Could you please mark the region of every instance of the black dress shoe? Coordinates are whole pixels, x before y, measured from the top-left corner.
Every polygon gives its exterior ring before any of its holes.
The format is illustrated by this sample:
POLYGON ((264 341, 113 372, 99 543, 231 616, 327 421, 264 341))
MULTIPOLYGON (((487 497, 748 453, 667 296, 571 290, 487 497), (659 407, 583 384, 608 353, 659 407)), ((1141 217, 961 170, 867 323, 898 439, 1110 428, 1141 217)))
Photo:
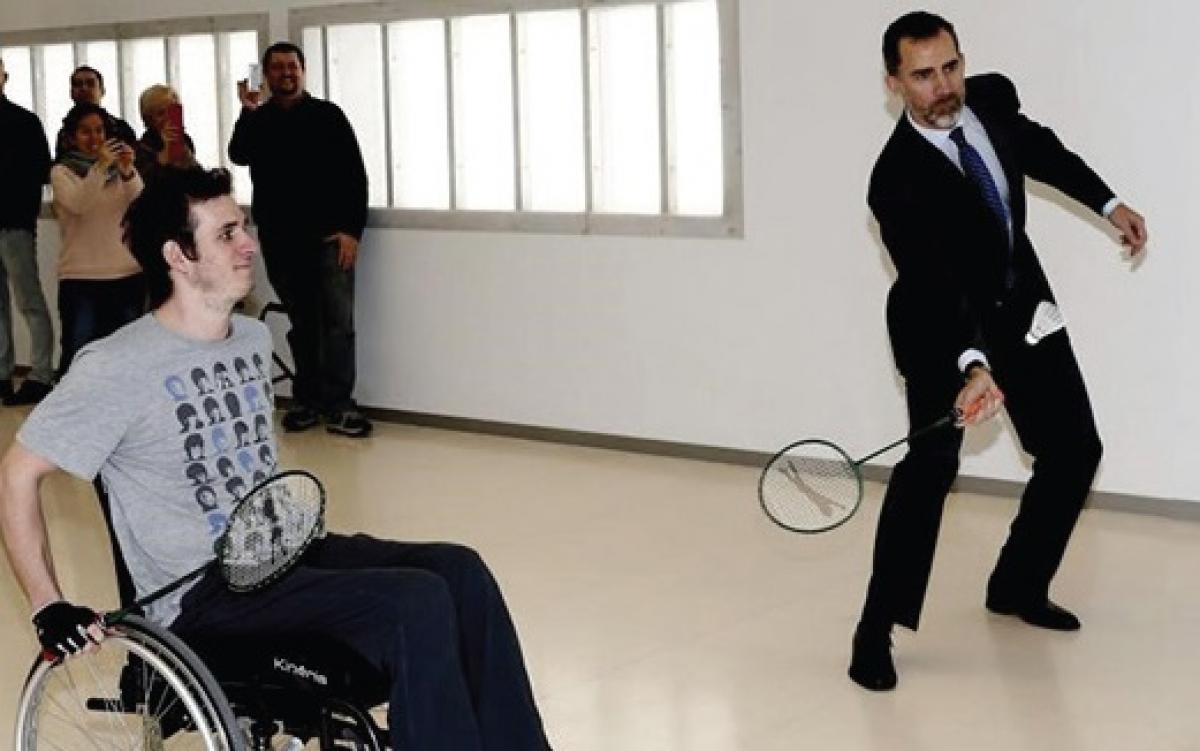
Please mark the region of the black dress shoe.
POLYGON ((849 677, 862 687, 874 691, 885 691, 895 689, 898 680, 890 650, 891 644, 890 636, 885 632, 881 633, 865 632, 859 628, 853 639, 851 660, 848 671, 849 677))
POLYGON ((1051 601, 1047 599, 1039 603, 1031 605, 1017 605, 989 597, 986 603, 987 609, 997 614, 1008 615, 1013 615, 1032 625, 1048 629, 1062 631, 1074 631, 1081 629, 1081 622, 1074 614, 1051 601))

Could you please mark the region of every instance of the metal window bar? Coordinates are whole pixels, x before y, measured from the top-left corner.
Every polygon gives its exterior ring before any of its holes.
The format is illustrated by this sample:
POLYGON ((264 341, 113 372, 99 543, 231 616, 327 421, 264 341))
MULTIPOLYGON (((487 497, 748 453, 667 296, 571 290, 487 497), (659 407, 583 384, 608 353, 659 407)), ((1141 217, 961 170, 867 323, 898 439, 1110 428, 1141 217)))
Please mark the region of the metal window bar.
POLYGON ((458 208, 458 181, 457 150, 455 140, 455 131, 456 127, 454 101, 455 97, 454 66, 453 61, 454 51, 453 47, 454 39, 451 20, 447 18, 442 19, 445 37, 444 50, 446 73, 447 145, 449 192, 449 206, 451 210, 458 208))
POLYGON ((674 180, 670 179, 670 171, 674 165, 670 153, 673 147, 668 130, 668 72, 667 58, 668 42, 666 27, 666 12, 663 3, 656 4, 657 74, 658 134, 660 200, 659 213, 668 216, 672 213, 674 180))
MULTIPOLYGON (((34 109, 40 119, 45 123, 47 118, 46 103, 46 76, 44 54, 44 45, 31 46, 31 72, 33 91, 34 109)), ((52 154, 56 144, 51 144, 52 154)))
POLYGON ((591 217, 594 205, 592 171, 592 136, 591 77, 591 59, 590 50, 591 40, 587 4, 586 0, 579 11, 580 30, 581 42, 580 47, 582 86, 583 163, 584 195, 584 217, 591 217))
POLYGON ((595 195, 603 177, 603 154, 599 144, 595 140, 598 128, 597 118, 602 94, 598 85, 598 73, 594 74, 591 65, 594 59, 599 69, 601 53, 600 42, 593 23, 595 16, 593 9, 586 6, 583 13, 584 39, 585 43, 583 54, 586 61, 584 68, 587 73, 584 82, 584 98, 587 108, 587 118, 585 122, 586 136, 585 147, 588 159, 585 170, 588 200, 586 206, 585 220, 590 227, 597 217, 595 209, 595 195))
POLYGON ((221 88, 223 83, 231 80, 231 71, 228 61, 230 53, 229 36, 228 32, 214 34, 215 42, 213 46, 214 56, 213 64, 215 73, 218 133, 218 159, 221 166, 227 169, 231 169, 233 165, 229 162, 227 145, 232 136, 233 115, 226 94, 221 88))
MULTIPOLYGON (((320 39, 322 60, 323 92, 326 99, 332 99, 332 84, 330 74, 330 58, 328 38, 328 30, 326 26, 320 26, 320 39)), ((262 75, 266 75, 265 69, 262 75)))
POLYGON ((164 69, 168 80, 163 82, 177 92, 180 91, 182 78, 180 52, 181 40, 179 35, 174 35, 164 38, 164 69))
POLYGON ((514 210, 521 211, 528 209, 525 203, 523 187, 524 158, 521 140, 521 120, 520 83, 518 47, 519 46, 517 13, 509 13, 510 82, 510 94, 512 101, 513 151, 514 210))
POLYGON ((384 205, 389 207, 394 206, 394 195, 395 189, 394 182, 391 105, 390 38, 388 24, 380 23, 381 47, 384 130, 386 196, 384 205))

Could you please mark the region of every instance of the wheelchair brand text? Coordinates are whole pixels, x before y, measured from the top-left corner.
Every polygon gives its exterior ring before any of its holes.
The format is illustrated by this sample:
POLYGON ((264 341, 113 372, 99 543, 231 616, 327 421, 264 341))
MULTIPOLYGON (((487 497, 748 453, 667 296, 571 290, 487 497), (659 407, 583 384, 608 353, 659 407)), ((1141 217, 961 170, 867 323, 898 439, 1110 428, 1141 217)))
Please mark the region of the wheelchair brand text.
POLYGON ((311 681, 319 685, 324 686, 328 686, 328 680, 326 676, 319 672, 305 666, 296 664, 282 657, 273 657, 273 668, 278 671, 288 673, 296 677, 311 681))

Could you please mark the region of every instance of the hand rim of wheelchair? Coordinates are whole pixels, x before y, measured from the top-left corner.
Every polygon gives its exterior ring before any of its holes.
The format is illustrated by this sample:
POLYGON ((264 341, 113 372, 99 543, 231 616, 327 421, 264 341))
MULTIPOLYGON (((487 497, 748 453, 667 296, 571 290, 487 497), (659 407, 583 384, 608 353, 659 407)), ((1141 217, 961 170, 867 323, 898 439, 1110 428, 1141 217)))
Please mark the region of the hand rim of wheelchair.
MULTIPOLYGON (((216 680, 195 654, 175 635, 138 616, 130 615, 111 627, 105 644, 96 652, 79 655, 64 661, 49 661, 39 656, 29 672, 20 697, 15 725, 14 746, 19 751, 30 751, 50 747, 73 747, 50 739, 52 746, 38 745, 39 735, 49 730, 46 720, 53 718, 42 714, 47 700, 46 691, 52 680, 62 685, 58 676, 82 674, 93 682, 106 681, 106 685, 82 687, 72 676, 62 688, 76 693, 74 704, 80 712, 94 713, 101 730, 118 731, 119 715, 142 716, 142 741, 153 726, 162 730, 163 720, 169 720, 166 741, 189 729, 199 734, 193 747, 213 751, 242 751, 245 747, 244 737, 225 696, 216 680), (128 659, 133 654, 142 664, 142 699, 156 699, 131 708, 125 698, 125 670, 137 670, 128 659), (164 708, 167 694, 157 695, 144 685, 151 671, 175 696, 164 708), (116 674, 102 675, 108 662, 116 674), (151 703, 155 704, 155 715, 146 714, 151 703), (172 715, 180 706, 185 714, 181 717, 172 715), (97 691, 101 696, 81 695, 97 691)), ((89 732, 80 721, 72 725, 60 704, 61 719, 77 739, 89 740, 89 732)), ((129 738, 132 728, 121 734, 129 738)))
MULTIPOLYGON (((143 734, 143 747, 158 749, 201 748, 207 751, 244 751, 260 740, 251 732, 256 714, 251 706, 239 708, 223 684, 190 646, 175 634, 139 616, 131 614, 109 627, 107 640, 98 652, 72 657, 67 666, 79 670, 90 661, 97 663, 90 674, 95 677, 108 661, 111 680, 104 690, 93 692, 75 690, 76 696, 72 704, 82 712, 114 715, 102 728, 112 730, 121 722, 116 716, 144 715, 140 708, 129 708, 122 694, 131 654, 143 662, 143 674, 148 668, 176 693, 187 696, 180 703, 183 713, 170 706, 163 717, 143 717, 142 728, 153 726, 167 733, 155 743, 147 743, 143 734), (202 727, 180 720, 200 715, 207 718, 202 727), (197 738, 177 737, 182 730, 200 734, 197 738)), ((332 712, 325 719, 317 718, 308 730, 320 739, 321 748, 343 748, 336 741, 353 741, 357 750, 389 749, 384 730, 373 722, 367 709, 349 701, 327 697, 316 699, 323 712, 332 712), (353 735, 327 736, 337 726, 353 735), (352 718, 350 722, 335 720, 337 713, 352 718)), ((40 728, 38 714, 48 678, 65 669, 62 661, 50 662, 39 655, 29 672, 18 706, 14 747, 19 751, 38 751, 37 738, 40 728)), ((69 728, 77 739, 88 740, 77 724, 69 728)), ((68 744, 54 743, 51 748, 74 747, 68 744)), ((158 697, 160 705, 163 694, 144 692, 158 697)))

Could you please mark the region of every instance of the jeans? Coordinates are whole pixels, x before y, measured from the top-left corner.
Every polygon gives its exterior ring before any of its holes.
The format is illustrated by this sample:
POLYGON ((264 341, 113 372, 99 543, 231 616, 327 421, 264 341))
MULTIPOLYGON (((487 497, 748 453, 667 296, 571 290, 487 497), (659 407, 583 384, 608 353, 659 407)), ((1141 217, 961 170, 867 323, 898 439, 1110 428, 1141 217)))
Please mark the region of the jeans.
POLYGON ((107 336, 143 315, 146 309, 146 288, 144 275, 141 273, 115 280, 60 279, 58 303, 62 336, 59 370, 60 377, 66 373, 75 355, 84 345, 107 336))
POLYGON ((317 542, 293 572, 261 591, 240 594, 229 591, 214 572, 207 575, 183 598, 182 611, 170 628, 186 640, 191 633, 205 640, 301 636, 337 639, 386 675, 391 683, 388 721, 393 748, 416 751, 547 751, 549 747, 534 700, 516 633, 501 592, 485 563, 471 548, 445 543, 403 543, 376 539, 365 535, 347 536, 332 534, 317 542))
POLYGON ((330 414, 336 414, 355 406, 352 395, 356 378, 354 315, 354 267, 344 271, 338 266, 338 248, 318 236, 297 235, 260 228, 259 234, 268 277, 289 318, 291 329, 287 336, 294 361, 293 399, 297 404, 330 414))
POLYGON ((34 232, 22 229, 2 229, 0 233, 0 379, 11 379, 15 363, 9 283, 17 306, 24 318, 29 331, 31 348, 29 379, 50 385, 53 381, 51 361, 53 345, 53 329, 38 270, 34 232))

